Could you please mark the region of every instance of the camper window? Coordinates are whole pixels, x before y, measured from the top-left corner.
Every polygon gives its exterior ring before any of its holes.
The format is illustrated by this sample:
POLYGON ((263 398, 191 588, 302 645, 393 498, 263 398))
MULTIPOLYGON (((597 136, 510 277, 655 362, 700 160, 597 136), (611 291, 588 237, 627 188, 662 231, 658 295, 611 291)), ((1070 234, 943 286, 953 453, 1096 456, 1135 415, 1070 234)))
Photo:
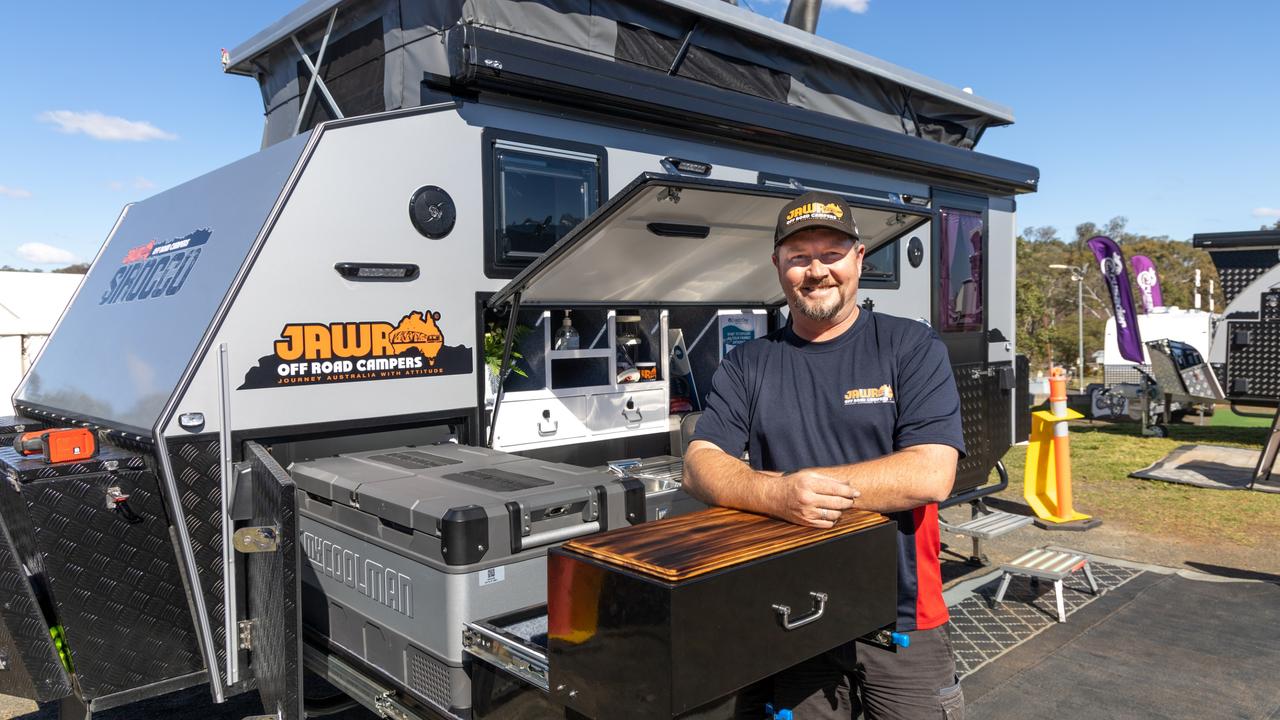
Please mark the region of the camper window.
POLYGON ((940 208, 941 223, 940 246, 941 253, 940 274, 940 292, 945 301, 941 318, 942 332, 970 331, 983 329, 983 259, 984 237, 983 217, 982 213, 948 208, 940 208))
POLYGON ((590 148, 556 147, 497 138, 485 144, 490 149, 488 194, 491 210, 487 269, 491 277, 509 277, 546 251, 597 208, 602 200, 602 150, 597 152, 590 148))
MULTIPOLYGON (((899 285, 899 240, 895 239, 867 253, 864 258, 862 275, 858 287, 871 288, 898 289, 899 285)), ((894 196, 886 191, 880 191, 859 187, 819 181, 801 179, 767 173, 759 173, 759 184, 767 186, 833 192, 853 199, 866 198, 881 201, 895 201, 894 196)))

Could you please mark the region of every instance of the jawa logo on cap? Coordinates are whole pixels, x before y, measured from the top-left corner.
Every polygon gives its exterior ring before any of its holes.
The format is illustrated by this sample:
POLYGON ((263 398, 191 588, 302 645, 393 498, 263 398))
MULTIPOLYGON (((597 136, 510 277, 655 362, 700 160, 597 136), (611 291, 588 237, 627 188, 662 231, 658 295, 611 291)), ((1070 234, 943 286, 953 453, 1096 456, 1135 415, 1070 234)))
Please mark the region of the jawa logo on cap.
POLYGON ((844 396, 844 405, 892 403, 895 401, 893 388, 888 383, 875 388, 849 389, 844 396))
POLYGON ((844 209, 837 203, 824 203, 813 202, 798 206, 789 212, 785 221, 787 225, 803 220, 814 219, 841 220, 844 216, 844 209))
POLYGON ((397 324, 386 322, 291 323, 285 325, 273 346, 273 354, 262 357, 258 365, 247 371, 244 383, 237 389, 248 389, 320 383, 349 382, 472 373, 474 352, 465 346, 446 346, 440 325, 441 313, 413 311, 401 318, 397 324))

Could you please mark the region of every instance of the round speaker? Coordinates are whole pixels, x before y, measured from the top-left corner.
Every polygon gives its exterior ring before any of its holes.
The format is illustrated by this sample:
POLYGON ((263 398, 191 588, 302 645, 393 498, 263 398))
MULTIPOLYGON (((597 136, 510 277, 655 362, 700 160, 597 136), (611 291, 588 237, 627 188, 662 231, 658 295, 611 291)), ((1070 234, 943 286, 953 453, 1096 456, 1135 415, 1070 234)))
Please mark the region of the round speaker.
POLYGON ((918 236, 914 236, 910 238, 907 251, 908 260, 912 268, 917 268, 921 265, 923 258, 923 246, 922 242, 918 236))
POLYGON ((414 192, 409 207, 410 220, 417 231, 427 238, 438 239, 445 237, 452 231, 456 220, 456 206, 448 193, 439 187, 428 185, 420 188, 414 192))

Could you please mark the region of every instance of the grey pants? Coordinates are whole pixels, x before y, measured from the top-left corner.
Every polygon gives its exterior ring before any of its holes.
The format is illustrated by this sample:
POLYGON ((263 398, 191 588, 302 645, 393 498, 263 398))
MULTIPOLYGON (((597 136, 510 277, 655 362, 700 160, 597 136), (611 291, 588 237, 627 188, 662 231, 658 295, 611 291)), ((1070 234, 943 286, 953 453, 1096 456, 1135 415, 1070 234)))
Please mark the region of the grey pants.
POLYGON ((863 643, 850 643, 793 667, 753 687, 741 695, 737 716, 744 719, 756 720, 766 717, 763 705, 770 702, 774 709, 792 709, 795 720, 849 720, 861 714, 868 720, 964 720, 963 692, 956 677, 948 626, 910 633, 910 646, 893 652, 863 643))

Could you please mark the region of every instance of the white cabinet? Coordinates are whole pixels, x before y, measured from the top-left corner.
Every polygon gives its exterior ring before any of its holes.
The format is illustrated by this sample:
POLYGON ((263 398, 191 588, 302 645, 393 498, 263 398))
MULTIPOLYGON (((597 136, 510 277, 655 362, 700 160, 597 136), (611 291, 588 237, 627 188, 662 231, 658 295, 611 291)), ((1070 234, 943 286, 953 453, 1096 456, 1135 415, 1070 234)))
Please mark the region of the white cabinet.
POLYGON ((495 434, 495 446, 502 448, 522 446, 549 445, 582 438, 588 434, 584 419, 588 413, 588 402, 586 396, 504 400, 495 434))
MULTIPOLYGON (((616 312, 608 311, 606 324, 593 334, 583 333, 581 349, 566 351, 549 350, 544 354, 546 386, 539 389, 507 392, 498 408, 493 446, 499 449, 520 450, 667 431, 669 409, 667 311, 657 313, 657 328, 653 328, 658 379, 644 382, 618 382, 616 340, 616 312), (571 381, 579 366, 590 379, 581 385, 571 381)), ((544 311, 540 322, 546 348, 552 347, 553 318, 558 329, 559 314, 544 311)))
POLYGON ((593 395, 588 398, 588 412, 586 424, 589 431, 596 434, 618 433, 651 429, 661 430, 666 429, 669 403, 666 393, 665 389, 637 390, 593 395))

